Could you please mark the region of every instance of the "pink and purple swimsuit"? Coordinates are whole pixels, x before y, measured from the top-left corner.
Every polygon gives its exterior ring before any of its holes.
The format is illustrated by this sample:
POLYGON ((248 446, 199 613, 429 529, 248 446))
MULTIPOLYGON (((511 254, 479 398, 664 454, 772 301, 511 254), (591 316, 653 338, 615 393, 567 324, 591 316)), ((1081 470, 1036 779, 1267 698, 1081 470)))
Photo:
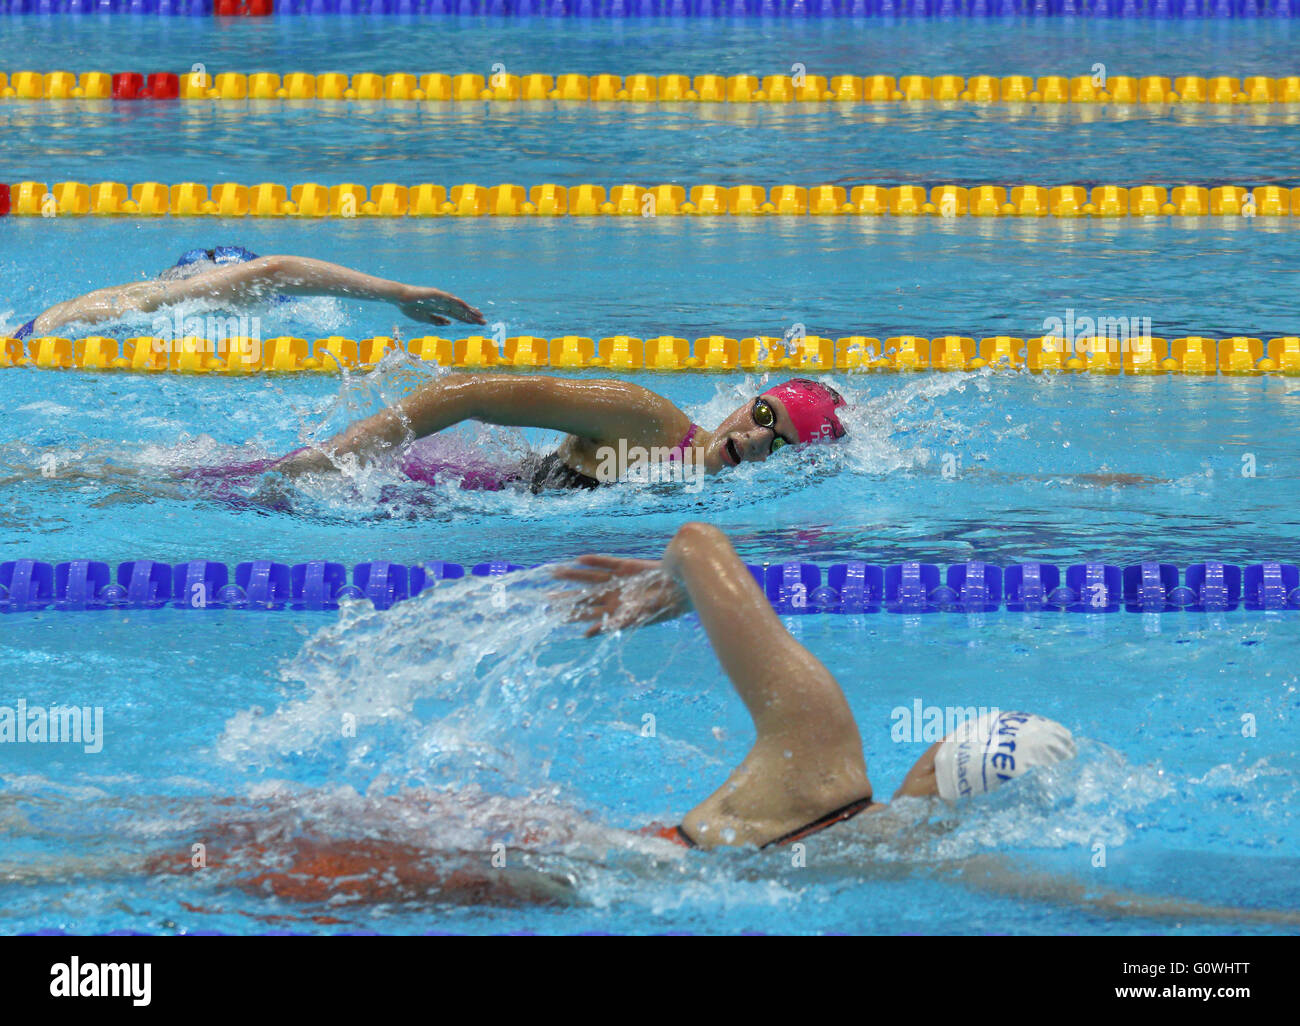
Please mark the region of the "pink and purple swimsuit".
MULTIPOLYGON (((432 485, 442 480, 459 479, 460 487, 467 490, 496 491, 515 485, 522 485, 535 494, 548 490, 596 489, 602 482, 569 466, 556 451, 544 456, 531 455, 512 468, 464 456, 453 458, 422 453, 413 445, 403 454, 400 469, 409 480, 432 485)), ((247 502, 246 498, 233 496, 230 487, 241 486, 304 450, 298 449, 282 457, 191 470, 182 475, 185 479, 200 481, 215 488, 218 497, 247 502)), ((668 455, 669 461, 680 461, 700 428, 693 423, 687 433, 668 455)))

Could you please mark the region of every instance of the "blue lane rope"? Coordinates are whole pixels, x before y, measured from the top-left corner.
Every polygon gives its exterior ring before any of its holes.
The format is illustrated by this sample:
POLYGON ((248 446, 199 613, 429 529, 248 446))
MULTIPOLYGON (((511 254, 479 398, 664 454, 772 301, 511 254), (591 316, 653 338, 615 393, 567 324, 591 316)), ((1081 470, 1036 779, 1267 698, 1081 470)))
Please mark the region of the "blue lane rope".
MULTIPOLYGON (((1181 569, 1171 563, 1147 562, 1126 566, 1090 562, 1065 566, 1031 562, 1004 567, 974 561, 945 567, 911 561, 887 566, 858 562, 836 563, 824 569, 815 563, 791 562, 748 567, 778 613, 783 615, 1027 611, 1088 613, 1300 609, 1300 571, 1294 563, 1265 562, 1244 566, 1207 561, 1181 569)), ((293 565, 269 561, 242 562, 233 567, 204 559, 177 564, 140 560, 119 563, 114 572, 107 562, 83 560, 51 564, 27 559, 0 563, 0 614, 47 610, 162 609, 331 610, 347 599, 366 599, 383 610, 443 581, 473 576, 499 577, 528 567, 503 560, 472 565, 435 561, 415 565, 378 561, 357 564, 349 571, 343 563, 316 561, 293 565)))
MULTIPOLYGON (((275 15, 454 15, 601 18, 680 17, 882 17, 1041 17, 1168 18, 1183 19, 1232 18, 1245 19, 1300 16, 1300 0, 275 0, 275 15)), ((214 0, 0 0, 0 14, 124 14, 170 16, 212 16, 214 0)))

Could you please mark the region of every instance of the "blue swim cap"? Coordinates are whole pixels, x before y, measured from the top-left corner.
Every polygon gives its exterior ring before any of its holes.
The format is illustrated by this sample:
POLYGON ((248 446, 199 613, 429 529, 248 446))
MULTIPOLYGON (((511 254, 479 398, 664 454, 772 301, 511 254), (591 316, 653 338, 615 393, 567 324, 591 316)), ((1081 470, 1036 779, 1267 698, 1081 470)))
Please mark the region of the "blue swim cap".
POLYGON ((210 250, 198 248, 187 251, 179 258, 175 266, 180 267, 202 262, 210 262, 220 265, 232 264, 246 262, 257 259, 257 254, 245 248, 236 246, 221 246, 210 250))
POLYGON ((236 246, 219 246, 212 251, 212 259, 219 264, 226 264, 247 262, 257 259, 258 255, 245 248, 236 246))

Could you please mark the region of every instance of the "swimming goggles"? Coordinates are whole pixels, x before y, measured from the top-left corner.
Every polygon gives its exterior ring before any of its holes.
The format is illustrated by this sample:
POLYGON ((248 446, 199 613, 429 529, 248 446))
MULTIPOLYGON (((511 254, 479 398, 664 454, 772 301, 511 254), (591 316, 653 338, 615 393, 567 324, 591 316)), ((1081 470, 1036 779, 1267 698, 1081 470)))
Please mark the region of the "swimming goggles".
POLYGON ((752 411, 752 416, 755 422, 759 427, 771 430, 773 434, 773 439, 769 450, 770 454, 791 443, 776 431, 777 416, 775 411, 761 395, 755 399, 752 411))

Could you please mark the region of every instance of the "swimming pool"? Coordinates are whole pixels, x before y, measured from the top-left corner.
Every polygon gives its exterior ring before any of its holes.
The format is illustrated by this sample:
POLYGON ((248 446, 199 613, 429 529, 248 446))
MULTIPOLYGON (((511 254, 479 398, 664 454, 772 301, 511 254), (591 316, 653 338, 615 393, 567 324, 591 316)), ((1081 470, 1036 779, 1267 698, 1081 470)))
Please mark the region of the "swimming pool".
MULTIPOLYGON (((1066 723, 1081 741, 1081 758, 931 820, 904 807, 893 835, 842 826, 809 840, 806 867, 782 855, 674 853, 631 832, 651 821, 675 822, 745 755, 751 730, 698 629, 688 620, 590 642, 563 624, 543 571, 528 571, 500 592, 491 581, 448 582, 388 611, 111 610, 0 615, 0 704, 101 706, 103 750, 56 744, 3 745, 1 929, 169 932, 797 931, 1015 933, 1286 932, 1245 916, 1158 919, 1078 908, 1070 884, 1246 909, 1295 909, 1296 612, 787 616, 789 628, 838 675, 858 719, 876 792, 888 797, 926 742, 893 739, 914 708, 1025 707, 1066 723), (566 879, 554 906, 518 908, 478 901, 294 902, 243 888, 255 866, 186 877, 144 868, 141 858, 183 859, 232 820, 257 844, 307 837, 392 841, 435 852, 448 866, 476 867, 503 843, 515 868, 566 879), (1050 896, 1018 897, 996 868, 1050 882, 1050 896)), ((693 492, 667 485, 542 496, 441 490, 378 500, 399 478, 383 470, 299 488, 291 512, 238 509, 168 480, 171 468, 278 454, 427 380, 437 369, 394 356, 371 374, 235 378, 1 370, 0 472, 6 515, 0 558, 128 560, 548 562, 592 550, 652 556, 688 518, 718 522, 747 561, 989 562, 1294 561, 1300 487, 1292 453, 1300 406, 1295 378, 1037 375, 1004 372, 831 375, 854 406, 848 444, 745 466, 693 492)), ((1014 220, 852 218, 349 221, 0 218, 0 326, 11 327, 73 292, 157 272, 188 247, 234 241, 260 252, 316 253, 381 274, 430 282, 463 296, 513 335, 780 335, 797 323, 815 335, 1034 335, 1067 311, 1149 317, 1158 336, 1295 335, 1290 219, 1014 220)), ((238 180, 405 181, 435 165, 438 181, 615 181, 654 173, 663 180, 961 182, 1028 177, 1056 182, 1299 181, 1285 159, 1288 109, 1137 112, 1127 117, 993 110, 756 110, 294 109, 55 107, 5 101, 6 180, 148 180, 238 180)), ((453 22, 448 69, 527 59, 548 70, 598 70, 593 52, 628 52, 652 72, 789 65, 792 40, 827 67, 895 65, 904 44, 924 72, 1055 72, 1094 41, 1153 75, 1185 72, 1186 47, 1214 43, 1197 70, 1285 74, 1284 25, 1045 24, 873 24, 848 42, 841 26, 687 23, 502 25, 453 22)), ((67 21, 84 67, 180 39, 211 67, 323 70, 328 25, 279 19, 267 26, 111 26, 103 43, 67 21)), ((394 314, 366 304, 311 299, 259 311, 267 334, 362 337, 391 332, 394 314)), ((349 70, 419 67, 431 27, 360 21, 331 59, 349 70)), ((710 425, 756 390, 759 377, 735 372, 632 375, 710 425)), ((33 38, 0 21, 0 67, 33 38)), ((508 446, 547 450, 553 435, 497 431, 508 446)))

